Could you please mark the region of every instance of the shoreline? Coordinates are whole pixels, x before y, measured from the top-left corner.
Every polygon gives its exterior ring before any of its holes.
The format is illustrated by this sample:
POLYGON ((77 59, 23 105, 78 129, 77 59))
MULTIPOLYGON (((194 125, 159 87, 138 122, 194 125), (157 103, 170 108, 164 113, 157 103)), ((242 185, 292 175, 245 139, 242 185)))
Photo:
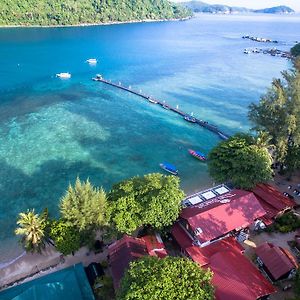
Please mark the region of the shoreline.
POLYGON ((189 17, 181 18, 161 19, 148 19, 138 20, 118 21, 107 22, 91 23, 70 24, 66 25, 0 25, 0 29, 11 28, 59 28, 78 27, 83 27, 100 26, 119 25, 123 24, 140 23, 149 23, 160 22, 164 22, 173 21, 171 22, 178 21, 186 21, 192 18, 194 16, 187 16, 189 17))

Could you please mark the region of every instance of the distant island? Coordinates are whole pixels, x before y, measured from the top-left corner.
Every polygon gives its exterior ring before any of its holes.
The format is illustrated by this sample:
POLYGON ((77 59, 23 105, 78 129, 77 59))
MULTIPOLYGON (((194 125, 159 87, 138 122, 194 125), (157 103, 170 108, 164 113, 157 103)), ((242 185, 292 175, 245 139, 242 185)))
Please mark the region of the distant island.
POLYGON ((44 26, 83 25, 109 23, 115 23, 139 21, 158 20, 181 19, 190 17, 192 13, 189 9, 183 6, 172 3, 166 0, 158 0, 154 1, 150 0, 118 0, 114 1, 106 0, 78 0, 74 1, 52 0, 2 0, 0 3, 0 26, 44 26))
POLYGON ((289 7, 285 6, 279 6, 268 8, 256 10, 254 9, 250 9, 243 7, 235 7, 224 5, 215 4, 213 5, 205 3, 201 1, 190 1, 186 2, 180 2, 181 5, 192 10, 193 12, 200 13, 222 14, 226 14, 249 13, 257 13, 280 14, 290 14, 295 12, 294 10, 289 7))

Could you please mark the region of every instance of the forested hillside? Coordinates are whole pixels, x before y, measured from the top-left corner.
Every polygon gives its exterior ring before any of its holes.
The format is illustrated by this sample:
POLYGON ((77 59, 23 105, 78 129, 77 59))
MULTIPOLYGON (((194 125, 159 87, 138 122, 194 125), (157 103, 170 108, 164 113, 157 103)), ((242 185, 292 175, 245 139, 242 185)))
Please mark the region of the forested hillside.
POLYGON ((191 14, 186 8, 176 5, 165 0, 0 0, 0 25, 71 25, 87 23, 121 22, 134 20, 184 18, 191 14))

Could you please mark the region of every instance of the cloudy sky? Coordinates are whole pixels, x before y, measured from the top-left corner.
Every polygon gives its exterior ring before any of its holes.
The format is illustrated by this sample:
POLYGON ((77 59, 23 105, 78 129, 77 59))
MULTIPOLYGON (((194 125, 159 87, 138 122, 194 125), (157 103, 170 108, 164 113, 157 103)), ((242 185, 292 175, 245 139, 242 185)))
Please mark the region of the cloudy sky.
MULTIPOLYGON (((292 8, 296 11, 300 12, 300 0, 200 0, 206 3, 213 4, 224 4, 232 6, 239 6, 251 8, 263 8, 275 6, 284 5, 288 6, 292 8)), ((174 1, 178 2, 181 0, 176 0, 174 1)), ((189 0, 185 0, 183 1, 187 1, 189 0)))

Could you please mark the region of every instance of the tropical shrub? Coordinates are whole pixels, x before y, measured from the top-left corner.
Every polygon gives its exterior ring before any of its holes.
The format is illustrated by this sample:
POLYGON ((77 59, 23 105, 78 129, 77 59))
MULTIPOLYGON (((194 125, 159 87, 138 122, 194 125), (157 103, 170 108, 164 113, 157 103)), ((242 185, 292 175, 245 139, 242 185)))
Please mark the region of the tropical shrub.
POLYGON ((60 221, 55 221, 51 222, 50 229, 50 236, 53 240, 55 244, 56 249, 60 252, 65 255, 71 254, 73 252, 77 251, 80 247, 81 243, 80 234, 77 229, 73 226, 71 226, 63 220, 58 220, 60 221))

